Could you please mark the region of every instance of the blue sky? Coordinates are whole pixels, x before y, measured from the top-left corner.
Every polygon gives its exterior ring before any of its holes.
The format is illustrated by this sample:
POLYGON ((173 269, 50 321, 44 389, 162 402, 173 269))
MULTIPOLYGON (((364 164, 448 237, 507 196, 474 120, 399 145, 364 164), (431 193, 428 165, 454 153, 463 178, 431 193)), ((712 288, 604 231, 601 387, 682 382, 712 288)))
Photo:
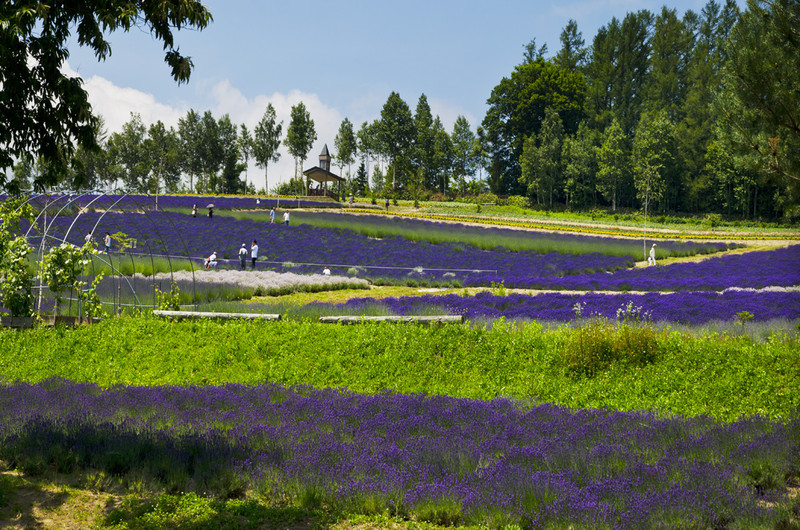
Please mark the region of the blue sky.
MULTIPOLYGON (((588 46, 599 27, 630 12, 645 8, 655 13, 664 5, 676 9, 680 17, 689 8, 699 13, 707 0, 674 0, 669 3, 645 0, 480 1, 408 0, 399 3, 370 0, 326 2, 315 0, 212 0, 206 2, 215 20, 204 31, 182 30, 175 35, 181 52, 192 57, 195 67, 189 84, 179 86, 171 79, 160 44, 141 30, 109 35, 113 55, 99 64, 90 51, 73 43, 67 67, 84 78, 94 109, 105 117, 109 131, 116 131, 136 111, 148 125, 159 119, 171 126, 191 108, 200 111, 211 110, 217 118, 226 113, 252 130, 269 102, 274 105, 286 129, 291 106, 303 100, 314 119, 319 137, 305 166, 313 162, 325 142, 333 151, 333 140, 341 120, 347 117, 358 127, 364 121, 376 119, 390 92, 397 91, 413 111, 422 92, 426 95, 435 115, 439 115, 449 131, 458 114, 466 116, 474 130, 486 113, 486 101, 495 85, 521 62, 524 44, 535 38, 538 46, 547 42, 550 55, 560 49, 559 34, 570 19, 575 19, 588 46)), ((270 166, 270 185, 287 179, 293 174, 293 162, 284 149, 280 162, 270 166)), ((261 171, 252 166, 248 177, 263 185, 261 171)))

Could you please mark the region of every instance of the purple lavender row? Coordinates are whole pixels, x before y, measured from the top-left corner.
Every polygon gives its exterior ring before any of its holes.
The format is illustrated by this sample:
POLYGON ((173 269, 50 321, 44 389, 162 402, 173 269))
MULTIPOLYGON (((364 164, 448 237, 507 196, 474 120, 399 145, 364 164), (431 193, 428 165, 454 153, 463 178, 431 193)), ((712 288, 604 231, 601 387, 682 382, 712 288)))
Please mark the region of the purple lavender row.
MULTIPOLYGON (((772 286, 800 286, 800 244, 770 251, 757 251, 709 258, 699 262, 676 263, 664 266, 619 270, 611 274, 604 273, 575 275, 559 277, 535 276, 512 273, 504 278, 505 287, 562 290, 655 291, 679 291, 723 290, 730 287, 762 288, 772 286)), ((494 275, 475 274, 466 279, 465 284, 477 286, 486 285, 495 279, 494 275)))
MULTIPOLYGON (((499 296, 485 291, 473 296, 462 296, 455 294, 394 297, 377 300, 370 298, 356 298, 334 306, 344 312, 360 314, 365 306, 380 305, 399 315, 411 315, 429 311, 436 307, 449 314, 461 315, 468 319, 494 319, 502 317, 507 319, 569 322, 577 319, 576 304, 582 304, 579 311, 581 318, 600 316, 612 319, 648 319, 655 322, 669 322, 689 324, 702 324, 714 321, 735 321, 739 312, 747 311, 758 321, 800 318, 800 292, 772 291, 755 292, 734 290, 721 293, 709 292, 691 292, 631 294, 602 294, 596 293, 578 294, 544 293, 533 296, 513 293, 506 296, 499 296)), ((315 303, 310 305, 327 306, 331 304, 315 303)))
POLYGON ((330 389, 286 388, 278 385, 203 387, 118 387, 102 390, 93 385, 51 380, 38 384, 5 384, 0 392, 0 457, 12 466, 63 465, 122 474, 132 470, 171 480, 174 487, 210 491, 215 477, 237 474, 247 485, 283 497, 314 491, 334 507, 358 511, 364 498, 374 499, 382 509, 410 513, 428 506, 448 506, 468 524, 518 524, 524 527, 562 526, 597 527, 653 527, 658 525, 711 528, 723 514, 730 525, 755 519, 768 522, 778 511, 762 501, 783 499, 784 485, 800 446, 798 418, 781 425, 756 416, 727 424, 703 417, 689 419, 657 417, 651 414, 592 410, 573 411, 547 403, 527 409, 503 398, 487 402, 436 396, 394 394, 364 395, 330 389), (757 474, 766 468, 772 471, 768 478, 757 474))
MULTIPOLYGON (((540 254, 532 251, 484 250, 465 244, 416 242, 397 236, 375 239, 347 230, 334 230, 302 225, 267 224, 247 219, 193 217, 173 212, 152 212, 146 215, 139 213, 89 212, 76 217, 57 217, 49 232, 81 245, 86 232, 93 231, 97 239, 105 231, 113 232, 122 231, 138 239, 137 252, 170 253, 202 258, 214 251, 235 266, 238 249, 256 238, 261 250, 259 256, 261 262, 279 262, 263 266, 281 269, 283 262, 326 264, 336 274, 357 273, 361 277, 384 278, 402 278, 461 279, 481 275, 480 271, 490 270, 488 284, 511 275, 522 274, 533 277, 613 270, 632 265, 631 258, 608 256, 598 253, 576 255, 557 253, 540 254)), ((310 272, 320 272, 317 265, 306 268, 310 272)), ((304 271, 295 267, 293 272, 304 271)))

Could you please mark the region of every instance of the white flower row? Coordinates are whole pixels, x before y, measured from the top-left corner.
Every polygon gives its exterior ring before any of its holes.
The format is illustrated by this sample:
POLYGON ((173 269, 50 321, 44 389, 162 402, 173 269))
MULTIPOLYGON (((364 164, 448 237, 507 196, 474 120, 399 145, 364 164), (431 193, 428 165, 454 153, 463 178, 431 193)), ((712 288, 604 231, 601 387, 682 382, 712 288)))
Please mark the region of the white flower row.
MULTIPOLYGON (((367 280, 342 276, 317 274, 305 275, 290 273, 281 273, 270 271, 246 271, 222 269, 218 270, 201 270, 193 272, 195 282, 205 284, 221 284, 254 289, 260 287, 265 290, 289 288, 299 286, 327 286, 340 285, 344 283, 351 285, 368 285, 367 280)), ((154 275, 154 280, 173 280, 177 282, 191 282, 193 278, 191 271, 176 271, 172 273, 158 273, 154 275)))

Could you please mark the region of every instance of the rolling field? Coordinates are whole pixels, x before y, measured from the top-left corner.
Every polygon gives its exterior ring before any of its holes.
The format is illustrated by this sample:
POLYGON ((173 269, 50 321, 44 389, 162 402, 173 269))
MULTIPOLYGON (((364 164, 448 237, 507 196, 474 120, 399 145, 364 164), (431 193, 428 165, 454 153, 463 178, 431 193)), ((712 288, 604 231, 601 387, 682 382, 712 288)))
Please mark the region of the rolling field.
POLYGON ((281 322, 220 321, 168 322, 138 310, 88 326, 2 330, 0 340, 0 518, 7 527, 184 528, 430 528, 442 526, 505 528, 575 527, 790 528, 800 524, 800 345, 800 245, 789 239, 767 250, 747 251, 748 240, 694 245, 686 239, 658 240, 660 266, 641 267, 642 240, 616 242, 566 233, 549 234, 494 228, 306 209, 294 212, 289 227, 263 222, 267 202, 213 200, 221 211, 211 220, 181 213, 196 197, 161 198, 168 212, 149 212, 132 198, 127 213, 105 211, 102 198, 51 221, 62 239, 80 244, 84 233, 121 232, 138 239, 137 249, 109 255, 137 266, 142 257, 167 256, 191 270, 210 249, 221 254, 220 268, 180 281, 182 302, 206 310, 280 313, 281 322), (458 314, 464 324, 433 326, 375 323, 352 326, 318 323, 319 315, 367 315, 458 314), (249 268, 240 272, 233 251, 254 238, 262 246, 257 268, 266 273, 298 273, 313 286, 271 288, 249 268), (314 278, 325 264, 334 271, 328 287, 314 278), (352 286, 369 283, 369 292, 352 286))

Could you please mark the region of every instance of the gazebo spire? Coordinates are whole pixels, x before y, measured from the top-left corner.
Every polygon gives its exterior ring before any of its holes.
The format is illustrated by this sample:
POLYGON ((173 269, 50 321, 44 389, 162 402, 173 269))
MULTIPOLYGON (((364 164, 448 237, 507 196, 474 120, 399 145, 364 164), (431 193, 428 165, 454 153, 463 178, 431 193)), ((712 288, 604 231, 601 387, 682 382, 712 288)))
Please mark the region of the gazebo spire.
POLYGON ((326 171, 331 171, 330 167, 331 157, 326 144, 325 144, 322 151, 319 156, 319 167, 326 171))

